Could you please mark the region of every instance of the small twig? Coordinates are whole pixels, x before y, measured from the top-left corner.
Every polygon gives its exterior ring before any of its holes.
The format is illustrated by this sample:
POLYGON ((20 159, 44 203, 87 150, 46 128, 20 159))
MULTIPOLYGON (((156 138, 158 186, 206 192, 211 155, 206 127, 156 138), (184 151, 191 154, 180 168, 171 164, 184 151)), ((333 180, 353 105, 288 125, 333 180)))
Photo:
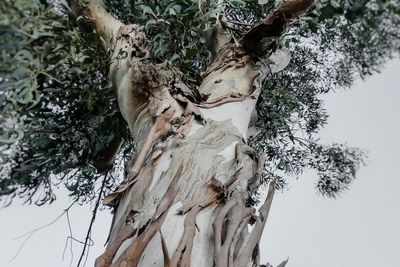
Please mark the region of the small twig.
POLYGON ((73 237, 73 234, 71 225, 68 211, 66 214, 66 215, 68 227, 70 235, 70 236, 67 237, 65 245, 62 256, 62 261, 64 261, 64 258, 67 246, 70 241, 70 251, 71 255, 70 264, 69 266, 72 266, 73 258, 73 254, 72 241, 75 241, 83 244, 83 242, 78 240, 73 237))
POLYGON ((14 31, 18 33, 22 34, 30 38, 34 39, 34 36, 20 29, 16 29, 15 27, 14 31))
MULTIPOLYGON (((87 254, 86 252, 85 260, 83 264, 83 266, 85 266, 87 262, 88 258, 89 252, 91 245, 89 245, 87 249, 87 254)), ((90 237, 89 240, 90 240, 92 245, 95 243, 93 241, 90 237)))
POLYGON ((40 227, 34 229, 15 238, 12 240, 16 240, 26 236, 26 237, 19 248, 17 252, 9 261, 10 262, 12 262, 20 253, 25 245, 32 236, 35 233, 49 226, 50 226, 59 220, 64 214, 68 213, 69 209, 77 202, 76 200, 68 206, 63 212, 52 221, 49 223, 40 227))
MULTIPOLYGON (((108 174, 108 172, 107 172, 104 177, 96 203, 92 213, 92 216, 85 239, 84 244, 84 246, 79 259, 77 266, 78 267, 80 266, 83 258, 85 254, 87 248, 89 241, 91 241, 91 245, 93 245, 93 242, 90 236, 91 236, 91 232, 96 216, 97 212, 104 189, 106 182, 108 174)), ((87 259, 87 254, 86 257, 84 264, 85 264, 87 259)))
POLYGON ((228 23, 230 23, 243 26, 252 26, 255 24, 243 23, 245 22, 232 21, 228 21, 228 23))
MULTIPOLYGON (((65 253, 69 242, 71 242, 71 254, 73 253, 72 248, 72 241, 74 241, 83 245, 84 243, 84 242, 79 240, 73 237, 69 236, 66 239, 65 245, 63 251, 62 261, 63 261, 65 257, 65 253)), ((71 259, 70 266, 72 266, 72 263, 73 259, 71 259)))
POLYGON ((46 76, 51 79, 52 79, 57 82, 61 84, 61 85, 65 85, 65 83, 56 78, 49 74, 45 72, 41 71, 40 73, 46 76))

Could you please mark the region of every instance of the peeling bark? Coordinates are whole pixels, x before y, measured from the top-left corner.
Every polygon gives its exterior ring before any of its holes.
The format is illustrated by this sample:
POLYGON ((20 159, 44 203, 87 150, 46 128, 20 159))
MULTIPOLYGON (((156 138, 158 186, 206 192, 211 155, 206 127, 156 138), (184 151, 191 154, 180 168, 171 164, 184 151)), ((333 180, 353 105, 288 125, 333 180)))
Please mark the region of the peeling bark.
POLYGON ((202 75, 204 79, 197 91, 182 83, 181 74, 170 62, 157 63, 152 60, 145 35, 138 25, 124 25, 106 12, 100 0, 84 2, 75 1, 74 6, 80 18, 95 29, 110 57, 110 78, 116 93, 121 114, 127 122, 131 133, 137 144, 137 154, 132 159, 123 182, 115 191, 106 197, 104 203, 114 207, 115 212, 106 251, 96 260, 95 267, 151 266, 186 267, 236 267, 259 266, 258 244, 270 210, 275 188, 275 182, 270 183, 267 199, 258 212, 249 204, 251 195, 257 191, 264 162, 263 156, 258 154, 246 144, 249 123, 264 79, 270 74, 282 70, 289 62, 290 58, 287 52, 270 45, 255 57, 253 49, 264 45, 265 37, 277 39, 289 23, 293 22, 300 13, 306 11, 314 2, 310 0, 289 1, 279 8, 269 17, 256 24, 239 43, 230 43, 227 39, 219 40, 215 51, 219 51, 214 61, 202 75), (251 218, 257 221, 250 232, 248 225, 251 218))

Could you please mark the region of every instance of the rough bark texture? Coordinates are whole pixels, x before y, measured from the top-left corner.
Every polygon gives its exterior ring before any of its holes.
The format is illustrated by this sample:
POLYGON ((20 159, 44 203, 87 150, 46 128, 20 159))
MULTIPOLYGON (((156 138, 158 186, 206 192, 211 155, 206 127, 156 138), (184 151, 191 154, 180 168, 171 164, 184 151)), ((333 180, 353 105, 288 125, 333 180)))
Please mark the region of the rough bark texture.
POLYGON ((75 3, 74 8, 80 16, 79 19, 95 28, 104 47, 110 54, 110 78, 116 91, 120 111, 127 122, 131 133, 137 144, 137 153, 129 164, 125 179, 115 192, 106 197, 105 203, 115 207, 113 223, 106 250, 96 261, 95 267, 151 266, 234 267, 259 266, 258 244, 266 222, 274 193, 274 182, 271 183, 266 201, 257 213, 249 204, 249 199, 260 185, 260 174, 264 165, 264 158, 246 144, 248 126, 264 79, 270 74, 284 68, 289 62, 289 54, 270 45, 261 53, 253 50, 260 46, 266 37, 277 40, 287 24, 293 21, 299 13, 306 11, 313 1, 292 1, 290 5, 284 5, 269 17, 257 24, 243 38, 240 45, 219 41, 215 60, 203 75, 203 81, 197 92, 188 88, 181 80, 181 73, 168 62, 157 64, 152 60, 146 44, 146 37, 137 25, 124 25, 106 12, 101 2, 97 0, 84 3, 75 3), (256 221, 250 232, 248 226, 251 218, 256 221))

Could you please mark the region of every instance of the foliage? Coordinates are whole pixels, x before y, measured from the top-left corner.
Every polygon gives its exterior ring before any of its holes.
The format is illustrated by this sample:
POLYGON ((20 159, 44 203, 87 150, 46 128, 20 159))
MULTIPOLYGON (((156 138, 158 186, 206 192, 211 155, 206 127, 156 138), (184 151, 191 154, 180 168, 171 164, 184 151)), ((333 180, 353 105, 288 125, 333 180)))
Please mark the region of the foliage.
MULTIPOLYGON (((52 186, 64 183, 73 196, 83 201, 91 200, 94 196, 94 184, 102 175, 95 172, 95 168, 90 164, 98 151, 119 132, 114 130, 125 126, 120 118, 109 82, 104 74, 107 67, 105 56, 97 47, 97 41, 93 33, 81 34, 71 22, 69 18, 56 13, 53 9, 47 9, 36 1, 14 1, 5 0, 1 6, 1 33, 0 46, 3 53, 0 68, 2 82, 0 95, 1 117, 0 143, 2 144, 0 170, 1 175, 0 186, 0 195, 13 195, 17 193, 30 201, 36 193, 35 204, 41 204, 55 200, 52 186)), ((110 180, 108 187, 112 184, 110 180)))
POLYGON ((198 85, 201 80, 200 73, 205 70, 212 60, 212 54, 207 40, 211 30, 215 27, 217 21, 225 12, 232 16, 239 15, 239 18, 249 20, 249 17, 255 22, 254 18, 260 18, 266 16, 272 5, 268 5, 260 6, 254 2, 247 4, 243 1, 238 0, 226 2, 215 0, 149 1, 143 1, 125 0, 123 4, 118 0, 106 0, 105 3, 112 14, 126 23, 136 23, 143 26, 147 36, 151 39, 152 50, 155 57, 162 61, 169 60, 177 66, 185 75, 186 81, 194 85, 198 85), (243 8, 248 4, 249 8, 243 8))
MULTIPOLYGON (((0 195, 11 196, 19 195, 40 204, 55 200, 52 186, 64 183, 73 196, 84 203, 94 197, 96 181, 105 174, 96 171, 92 163, 99 151, 109 142, 126 130, 118 111, 113 94, 106 76, 107 60, 97 44, 97 40, 92 32, 79 32, 74 22, 61 7, 45 7, 37 1, 17 0, 3 0, 0 10, 0 45, 2 53, 0 68, 0 176, 0 195)), ((269 164, 265 172, 265 182, 271 177, 280 177, 282 187, 286 181, 283 177, 300 175, 305 168, 315 169, 320 177, 317 187, 322 194, 334 196, 346 187, 352 181, 364 155, 361 151, 336 144, 326 146, 319 144, 314 134, 327 122, 327 114, 320 99, 321 95, 337 89, 349 87, 355 78, 364 78, 379 70, 387 59, 399 50, 399 37, 400 9, 395 0, 340 0, 323 1, 308 15, 291 27, 281 40, 281 45, 290 49, 293 62, 282 72, 271 76, 266 82, 257 107, 260 119, 261 133, 250 141, 253 146, 267 153, 269 164)), ((208 34, 215 26, 218 18, 224 14, 228 20, 239 22, 230 31, 235 38, 240 38, 255 21, 266 16, 274 6, 273 1, 261 6, 255 1, 225 1, 221 4, 214 0, 148 1, 118 0, 106 0, 106 5, 117 17, 127 23, 137 23, 143 26, 151 42, 152 52, 159 61, 170 60, 182 71, 187 82, 193 86, 198 85, 201 80, 200 74, 210 62, 213 56, 207 43, 208 34)), ((111 190, 113 183, 111 174, 106 189, 111 190)), ((119 157, 121 161, 129 153, 122 153, 119 157)))
POLYGON ((260 134, 251 140, 254 147, 261 148, 268 156, 268 161, 276 164, 268 164, 264 178, 278 177, 283 187, 285 181, 282 177, 290 175, 298 176, 306 168, 316 169, 320 179, 316 186, 320 193, 333 197, 346 188, 355 177, 355 173, 366 154, 357 148, 349 148, 336 144, 325 146, 318 143, 314 136, 326 122, 328 115, 319 96, 338 89, 350 87, 356 77, 364 78, 378 71, 389 58, 400 51, 400 32, 398 26, 400 22, 400 7, 395 1, 385 0, 357 1, 340 0, 342 1, 326 1, 318 4, 311 14, 301 20, 283 37, 282 44, 291 50, 292 59, 290 64, 286 69, 267 80, 257 106, 263 127, 260 134))

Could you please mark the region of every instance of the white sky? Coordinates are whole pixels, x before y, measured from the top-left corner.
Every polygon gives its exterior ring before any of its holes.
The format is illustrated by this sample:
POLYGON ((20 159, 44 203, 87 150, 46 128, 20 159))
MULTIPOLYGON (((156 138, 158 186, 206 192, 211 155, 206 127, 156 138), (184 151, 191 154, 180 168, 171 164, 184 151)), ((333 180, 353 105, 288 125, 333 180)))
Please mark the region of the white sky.
POLYGON ((396 60, 387 65, 383 72, 370 78, 365 82, 359 81, 352 90, 337 92, 326 97, 326 107, 330 115, 328 124, 321 134, 322 142, 339 142, 369 150, 368 165, 360 170, 358 177, 349 190, 336 199, 329 199, 316 195, 313 188, 317 179, 315 174, 310 173, 291 183, 290 190, 276 196, 272 206, 269 223, 263 235, 261 256, 264 261, 270 260, 274 265, 289 257, 289 266, 302 267, 369 267, 382 266, 393 267, 400 266, 400 195, 398 190, 400 186, 400 104, 400 61, 396 60))
MULTIPOLYGON (((322 142, 340 142, 359 147, 369 151, 368 166, 362 168, 350 189, 335 200, 318 196, 314 188, 317 177, 312 173, 305 174, 297 181, 291 181, 289 190, 276 195, 262 240, 261 248, 262 262, 269 262, 276 265, 289 256, 288 267, 371 267, 382 266, 393 267, 400 266, 400 195, 397 190, 400 186, 400 146, 399 142, 400 134, 400 59, 389 63, 382 73, 378 74, 364 82, 360 81, 349 91, 341 91, 327 96, 325 105, 330 115, 329 123, 321 133, 322 142)), ((25 238, 13 240, 17 236, 50 222, 60 214, 68 205, 68 198, 60 198, 53 205, 40 207, 22 206, 17 202, 7 209, 0 209, 0 266, 8 267, 37 266, 43 267, 70 266, 71 258, 70 248, 66 249, 64 262, 62 256, 68 232, 68 224, 65 216, 54 224, 34 234, 16 258, 10 262, 25 238)), ((98 213, 94 229, 95 246, 91 248, 86 266, 93 266, 94 259, 103 252, 103 248, 110 221, 109 211, 98 213)), ((84 239, 91 214, 87 207, 74 207, 70 213, 71 224, 75 239, 84 239)), ((80 251, 81 246, 74 244, 73 249, 74 253, 72 261, 75 267, 80 251)))

